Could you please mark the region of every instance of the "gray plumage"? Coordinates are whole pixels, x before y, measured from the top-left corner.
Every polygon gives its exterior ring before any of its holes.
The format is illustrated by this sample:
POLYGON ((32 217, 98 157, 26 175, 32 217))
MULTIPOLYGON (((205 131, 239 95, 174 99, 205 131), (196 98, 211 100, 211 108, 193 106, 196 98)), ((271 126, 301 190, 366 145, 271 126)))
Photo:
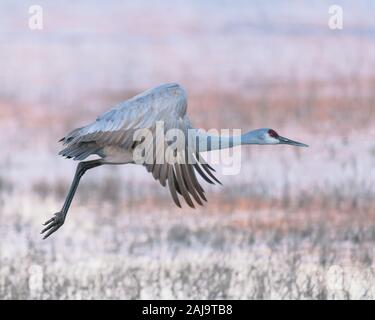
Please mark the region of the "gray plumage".
POLYGON ((145 146, 144 150, 146 162, 142 163, 155 179, 159 181, 162 186, 168 186, 170 193, 175 204, 181 208, 179 194, 189 206, 202 205, 206 198, 204 190, 198 180, 196 173, 209 183, 220 183, 213 173, 214 169, 206 163, 200 155, 200 152, 229 148, 239 145, 259 144, 266 145, 285 144, 302 147, 307 147, 307 145, 280 136, 272 129, 264 128, 251 131, 239 136, 218 136, 206 134, 193 128, 186 113, 187 107, 187 96, 185 91, 179 84, 171 83, 155 87, 117 105, 97 118, 95 122, 73 130, 60 140, 64 145, 64 149, 58 154, 79 161, 72 183, 62 208, 60 212, 55 213, 53 217, 44 223, 45 227, 42 231, 45 239, 62 226, 81 178, 88 169, 107 164, 120 164, 135 163, 133 155, 138 145, 143 143, 140 139, 142 130, 147 130, 152 135, 149 140, 145 139, 145 146), (165 138, 159 141, 157 131, 159 122, 163 122, 163 137, 170 129, 179 129, 183 134, 185 142, 182 148, 168 148, 169 145, 165 138), (100 159, 82 161, 91 155, 97 155, 100 159), (168 161, 172 156, 176 156, 174 162, 168 161), (160 155, 165 161, 158 161, 160 155))
MULTIPOLYGON (((80 161, 93 154, 100 156, 103 164, 123 164, 133 162, 130 158, 134 144, 133 137, 136 130, 141 129, 148 129, 155 134, 156 121, 164 121, 164 133, 171 129, 180 129, 187 136, 188 130, 193 128, 186 113, 187 107, 187 96, 185 91, 180 85, 172 83, 159 86, 144 92, 115 106, 110 110, 99 116, 96 121, 86 126, 73 130, 61 139, 65 147, 59 154, 65 157, 80 161)), ((189 206, 194 208, 193 198, 197 204, 203 205, 202 200, 207 201, 202 187, 199 183, 195 171, 207 181, 212 184, 220 181, 211 173, 215 170, 207 164, 192 147, 187 145, 185 151, 196 157, 197 163, 193 164, 156 164, 156 152, 153 152, 155 158, 152 164, 145 164, 146 168, 162 186, 168 185, 172 198, 177 206, 181 207, 177 193, 181 195, 189 206)))

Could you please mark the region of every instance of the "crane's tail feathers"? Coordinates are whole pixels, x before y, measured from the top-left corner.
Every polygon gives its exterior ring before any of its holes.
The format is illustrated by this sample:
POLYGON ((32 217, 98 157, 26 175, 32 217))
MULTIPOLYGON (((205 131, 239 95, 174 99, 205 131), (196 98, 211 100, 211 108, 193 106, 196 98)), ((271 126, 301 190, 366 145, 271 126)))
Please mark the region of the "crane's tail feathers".
POLYGON ((59 142, 63 142, 64 146, 65 144, 69 144, 73 139, 77 137, 82 128, 82 127, 75 129, 67 134, 67 135, 59 140, 59 142))
POLYGON ((90 142, 92 143, 82 143, 70 145, 65 148, 59 152, 59 155, 61 155, 65 157, 70 159, 71 158, 74 160, 83 160, 89 156, 93 154, 97 154, 100 152, 101 148, 95 143, 90 142))

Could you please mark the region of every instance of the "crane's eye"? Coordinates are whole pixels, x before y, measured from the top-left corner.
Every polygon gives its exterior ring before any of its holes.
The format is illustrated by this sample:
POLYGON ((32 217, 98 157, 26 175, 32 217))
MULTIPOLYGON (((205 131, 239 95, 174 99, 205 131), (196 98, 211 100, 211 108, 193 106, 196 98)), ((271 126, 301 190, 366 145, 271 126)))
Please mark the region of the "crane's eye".
POLYGON ((269 135, 274 138, 278 138, 279 135, 274 130, 270 129, 268 132, 269 135))

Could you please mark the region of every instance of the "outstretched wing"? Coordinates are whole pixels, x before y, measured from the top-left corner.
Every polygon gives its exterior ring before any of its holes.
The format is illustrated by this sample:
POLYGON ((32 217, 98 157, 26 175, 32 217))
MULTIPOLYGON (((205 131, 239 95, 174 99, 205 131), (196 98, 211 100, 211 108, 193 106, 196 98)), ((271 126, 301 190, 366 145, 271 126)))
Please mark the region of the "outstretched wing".
POLYGON ((138 95, 115 106, 107 112, 99 116, 96 121, 86 126, 74 130, 61 140, 65 144, 69 145, 76 144, 83 142, 95 142, 100 146, 117 145, 126 148, 132 143, 133 135, 137 129, 148 128, 152 129, 157 121, 162 121, 166 122, 186 116, 187 98, 185 90, 177 84, 163 84, 163 85, 150 89, 138 95))
POLYGON ((158 142, 155 137, 156 123, 162 120, 165 133, 172 129, 180 129, 188 138, 188 130, 192 127, 186 114, 187 104, 187 96, 185 90, 177 84, 165 84, 146 91, 120 104, 98 117, 95 122, 84 127, 74 130, 61 140, 67 146, 60 154, 80 160, 106 146, 114 145, 130 151, 135 147, 134 134, 138 129, 149 129, 153 136, 153 143, 145 147, 145 152, 152 157, 144 164, 147 170, 164 186, 168 185, 172 197, 176 205, 181 207, 178 194, 182 196, 189 206, 194 207, 193 199, 202 206, 202 200, 207 201, 203 189, 197 180, 196 171, 205 180, 210 183, 219 182, 213 174, 214 169, 209 166, 194 148, 193 144, 186 143, 185 149, 171 151, 166 141, 158 142), (173 152, 176 159, 175 163, 163 162, 156 161, 161 149, 164 153, 164 159, 169 158, 168 151, 173 152), (193 163, 188 163, 188 159, 193 160, 193 163))
POLYGON ((187 115, 183 118, 175 119, 166 124, 164 130, 165 133, 172 129, 179 129, 184 135, 185 142, 182 148, 169 148, 170 146, 165 139, 157 141, 156 134, 153 134, 153 140, 145 149, 145 154, 151 155, 151 159, 146 159, 145 167, 162 186, 168 185, 171 194, 174 201, 177 206, 181 207, 178 195, 179 193, 189 206, 194 208, 194 201, 200 205, 203 205, 202 200, 207 201, 204 191, 197 178, 196 171, 205 180, 209 183, 214 184, 215 182, 220 183, 211 171, 215 171, 212 167, 207 164, 194 147, 194 143, 189 143, 188 129, 192 129, 187 115), (161 152, 164 160, 161 164, 158 160, 160 157, 161 152), (174 156, 174 162, 169 161, 174 156))

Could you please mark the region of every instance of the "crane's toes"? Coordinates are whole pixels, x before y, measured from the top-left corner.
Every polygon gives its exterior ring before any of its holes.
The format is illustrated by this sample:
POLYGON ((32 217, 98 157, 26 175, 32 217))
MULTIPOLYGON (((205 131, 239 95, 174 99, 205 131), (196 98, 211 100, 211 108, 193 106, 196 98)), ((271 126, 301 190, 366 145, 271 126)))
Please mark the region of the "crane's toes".
POLYGON ((41 232, 41 234, 45 234, 44 235, 43 239, 45 239, 60 228, 64 223, 64 215, 60 212, 56 213, 55 213, 54 217, 53 217, 45 222, 43 225, 46 226, 41 232))

